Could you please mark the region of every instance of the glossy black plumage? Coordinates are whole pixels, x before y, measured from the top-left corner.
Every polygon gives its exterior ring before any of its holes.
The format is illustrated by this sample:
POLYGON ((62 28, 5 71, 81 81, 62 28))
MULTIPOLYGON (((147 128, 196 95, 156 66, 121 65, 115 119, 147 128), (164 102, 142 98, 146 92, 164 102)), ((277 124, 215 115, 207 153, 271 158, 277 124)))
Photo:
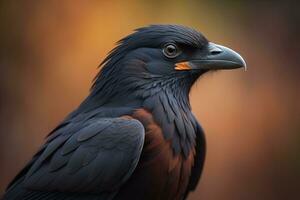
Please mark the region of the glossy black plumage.
MULTIPOLYGON (((71 122, 56 130, 43 147, 40 154, 26 173, 22 185, 29 191, 25 193, 34 195, 35 191, 40 191, 51 192, 53 191, 70 193, 79 191, 94 194, 99 194, 100 199, 109 199, 113 197, 114 193, 110 191, 118 190, 119 186, 123 183, 130 177, 138 162, 142 150, 144 139, 144 129, 142 124, 138 121, 134 119, 120 118, 100 118, 94 117, 83 121, 71 122)), ((18 191, 14 191, 6 197, 19 199, 18 195, 18 191)))
POLYGON ((202 129, 191 111, 189 100, 189 90, 200 75, 210 70, 202 67, 196 70, 176 70, 175 64, 201 58, 210 59, 209 42, 203 35, 193 29, 176 25, 154 25, 140 29, 120 41, 117 46, 102 63, 102 68, 95 80, 90 94, 82 104, 73 112, 55 129, 49 135, 45 143, 29 163, 16 177, 9 185, 4 198, 8 200, 66 199, 83 200, 98 200, 149 199, 180 200, 185 199, 189 192, 195 189, 200 177, 203 166, 205 154, 205 139, 202 129), (180 49, 180 54, 172 59, 165 57, 162 49, 166 43, 175 43, 180 49))

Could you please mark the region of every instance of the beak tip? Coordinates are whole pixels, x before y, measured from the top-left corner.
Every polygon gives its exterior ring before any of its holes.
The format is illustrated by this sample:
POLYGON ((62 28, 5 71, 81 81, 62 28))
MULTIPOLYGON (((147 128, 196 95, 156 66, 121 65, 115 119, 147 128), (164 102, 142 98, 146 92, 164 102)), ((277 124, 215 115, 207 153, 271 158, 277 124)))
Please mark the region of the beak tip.
POLYGON ((244 67, 243 65, 244 71, 247 71, 247 65, 244 61, 244 67))
MULTIPOLYGON (((220 46, 226 53, 226 58, 223 60, 227 60, 237 64, 237 68, 243 68, 246 72, 247 70, 247 65, 245 61, 242 56, 238 53, 234 51, 233 50, 223 46, 219 45, 217 46, 220 46)), ((230 65, 229 68, 230 70, 230 65)))
POLYGON ((243 71, 247 71, 247 65, 245 61, 242 56, 241 57, 238 53, 241 64, 240 67, 241 67, 245 70, 243 71))

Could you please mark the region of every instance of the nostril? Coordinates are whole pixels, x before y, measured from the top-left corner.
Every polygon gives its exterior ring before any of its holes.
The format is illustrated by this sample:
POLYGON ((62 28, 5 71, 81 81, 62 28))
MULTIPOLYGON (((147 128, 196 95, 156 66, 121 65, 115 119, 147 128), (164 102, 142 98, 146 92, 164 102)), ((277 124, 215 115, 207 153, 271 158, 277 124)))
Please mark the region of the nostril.
POLYGON ((222 50, 218 48, 215 48, 210 51, 211 55, 216 55, 221 53, 222 51, 222 50))
POLYGON ((208 47, 209 54, 213 56, 217 55, 223 52, 223 49, 220 47, 218 47, 220 46, 213 43, 210 43, 208 47))
POLYGON ((222 52, 220 51, 213 51, 212 50, 211 55, 216 55, 222 52))

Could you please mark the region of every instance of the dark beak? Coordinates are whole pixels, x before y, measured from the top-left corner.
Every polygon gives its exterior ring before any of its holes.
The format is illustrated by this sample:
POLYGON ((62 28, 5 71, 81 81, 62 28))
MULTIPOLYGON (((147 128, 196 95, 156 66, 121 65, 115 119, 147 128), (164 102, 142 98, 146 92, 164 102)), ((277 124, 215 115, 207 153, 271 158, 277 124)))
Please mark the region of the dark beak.
MULTIPOLYGON (((204 53, 202 52, 200 58, 195 58, 186 62, 184 62, 186 66, 187 66, 192 70, 206 69, 207 70, 229 69, 244 68, 246 69, 246 64, 243 58, 236 52, 226 47, 212 43, 210 42, 207 48, 204 53)), ((177 62, 178 66, 182 66, 183 63, 178 63, 177 62)))

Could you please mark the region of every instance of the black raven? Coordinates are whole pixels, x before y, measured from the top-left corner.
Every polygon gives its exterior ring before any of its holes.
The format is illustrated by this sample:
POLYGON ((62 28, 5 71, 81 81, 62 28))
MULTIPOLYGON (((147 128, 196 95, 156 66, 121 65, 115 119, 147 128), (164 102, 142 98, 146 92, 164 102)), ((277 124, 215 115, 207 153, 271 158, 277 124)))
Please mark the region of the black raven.
POLYGON ((202 129, 191 111, 189 100, 189 93, 193 84, 200 76, 209 71, 221 69, 231 69, 245 67, 245 63, 241 56, 229 48, 209 42, 202 34, 193 29, 177 25, 153 25, 137 29, 134 33, 122 39, 101 64, 102 68, 96 77, 89 95, 79 107, 48 135, 45 143, 9 185, 2 199, 9 200, 125 200, 185 200, 189 192, 195 189, 200 177, 205 157, 205 139, 202 129))

